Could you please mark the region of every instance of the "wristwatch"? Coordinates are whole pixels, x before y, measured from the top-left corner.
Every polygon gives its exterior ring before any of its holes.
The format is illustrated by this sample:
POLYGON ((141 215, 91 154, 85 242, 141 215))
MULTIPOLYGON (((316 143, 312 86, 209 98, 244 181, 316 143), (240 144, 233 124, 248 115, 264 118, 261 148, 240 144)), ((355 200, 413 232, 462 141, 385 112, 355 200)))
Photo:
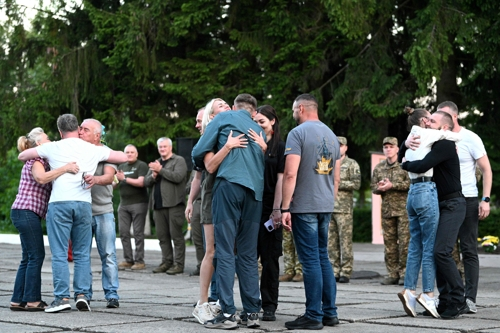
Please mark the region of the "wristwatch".
POLYGON ((281 209, 281 213, 289 213, 290 212, 290 208, 286 209, 281 209))
POLYGON ((489 203, 490 201, 490 197, 482 197, 482 201, 489 203))

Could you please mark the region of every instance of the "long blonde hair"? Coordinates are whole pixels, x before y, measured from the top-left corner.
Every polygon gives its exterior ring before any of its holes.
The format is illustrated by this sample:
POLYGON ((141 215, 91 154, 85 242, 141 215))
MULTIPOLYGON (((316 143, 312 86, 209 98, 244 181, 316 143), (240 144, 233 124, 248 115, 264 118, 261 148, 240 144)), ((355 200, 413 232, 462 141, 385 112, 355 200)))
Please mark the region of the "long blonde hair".
POLYGON ((19 152, 21 152, 27 149, 36 147, 42 138, 42 134, 44 134, 44 130, 40 127, 36 127, 30 131, 30 133, 25 136, 22 136, 18 138, 17 144, 17 148, 19 152))

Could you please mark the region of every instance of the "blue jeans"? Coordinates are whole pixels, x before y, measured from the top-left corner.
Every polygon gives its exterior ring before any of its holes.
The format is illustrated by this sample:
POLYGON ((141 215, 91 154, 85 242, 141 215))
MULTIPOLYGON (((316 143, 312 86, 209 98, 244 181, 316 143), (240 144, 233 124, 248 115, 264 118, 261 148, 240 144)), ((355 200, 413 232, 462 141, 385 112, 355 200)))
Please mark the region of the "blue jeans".
POLYGON ((329 224, 331 217, 331 213, 310 213, 306 214, 294 213, 292 216, 292 225, 293 235, 297 253, 302 267, 306 300, 306 309, 305 316, 313 320, 321 322, 324 316, 331 317, 337 317, 337 307, 335 306, 336 294, 336 284, 331 264, 328 255, 328 236, 329 224))
MULTIPOLYGON (((92 217, 92 232, 95 236, 96 242, 102 265, 102 286, 107 300, 112 298, 119 299, 117 292, 119 287, 118 272, 118 267, 116 257, 116 249, 115 245, 116 239, 116 231, 114 215, 113 213, 104 213, 106 214, 97 215, 92 217)), ((89 295, 92 296, 92 288, 89 295)))
POLYGON ((11 220, 19 232, 22 250, 22 258, 17 273, 11 302, 17 303, 26 302, 35 302, 41 300, 41 270, 45 255, 43 236, 40 217, 30 210, 11 209, 11 220))
POLYGON ((54 295, 56 299, 70 298, 70 292, 69 288, 70 280, 70 273, 67 259, 68 251, 69 239, 72 239, 72 245, 74 264, 74 275, 73 279, 74 299, 78 295, 82 294, 89 300, 91 299, 90 288, 91 290, 92 275, 90 263, 90 252, 92 241, 92 218, 91 203, 80 201, 63 201, 57 202, 49 203, 47 217, 47 228, 49 243, 52 254, 52 267, 53 275, 54 295))
POLYGON ((434 182, 423 182, 412 184, 408 193, 407 207, 409 222, 410 239, 407 258, 405 279, 404 283, 405 289, 416 290, 420 267, 422 265, 422 288, 423 292, 433 292, 436 272, 434 257, 434 247, 437 229, 439 222, 439 206, 436 186, 434 182))
POLYGON ((224 313, 235 314, 236 310, 234 303, 233 292, 235 271, 238 275, 241 298, 244 312, 251 313, 258 313, 261 308, 257 256, 257 248, 259 225, 263 203, 255 200, 253 191, 245 187, 222 180, 213 194, 213 219, 216 249, 217 264, 216 273, 217 285, 221 307, 224 313), (234 257, 236 248, 237 258, 234 257))

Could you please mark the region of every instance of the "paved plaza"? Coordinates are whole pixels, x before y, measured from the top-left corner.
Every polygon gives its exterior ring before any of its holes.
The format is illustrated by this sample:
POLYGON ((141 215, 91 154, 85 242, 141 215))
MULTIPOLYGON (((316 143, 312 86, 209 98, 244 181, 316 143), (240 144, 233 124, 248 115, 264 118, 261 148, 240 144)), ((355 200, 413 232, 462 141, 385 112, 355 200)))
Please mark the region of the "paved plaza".
MULTIPOLYGON (((172 276, 162 273, 153 275, 152 270, 160 263, 161 257, 157 240, 147 240, 145 260, 147 268, 141 271, 120 270, 120 308, 107 310, 101 286, 101 266, 96 248, 92 249, 92 264, 94 297, 91 303, 92 312, 78 312, 72 301, 73 310, 61 313, 49 314, 42 312, 13 312, 8 308, 16 272, 21 256, 21 250, 17 235, 0 235, 0 333, 33 332, 131 332, 151 333, 158 332, 203 332, 220 331, 206 329, 192 317, 193 304, 198 300, 199 289, 198 278, 188 276, 196 267, 194 247, 186 247, 186 266, 184 274, 172 276)), ((413 318, 406 315, 396 294, 403 288, 398 286, 382 286, 380 282, 385 272, 382 245, 354 244, 354 267, 355 275, 349 284, 337 284, 337 303, 340 322, 339 326, 322 328, 324 332, 374 332, 393 333, 416 332, 420 333, 443 332, 500 332, 500 259, 498 255, 480 254, 480 286, 477 302, 478 314, 464 315, 454 320, 442 320, 420 316, 413 318)), ((280 284, 280 294, 276 322, 261 322, 260 328, 252 329, 240 326, 238 332, 287 332, 284 323, 305 312, 303 283, 288 282, 280 284)), ((46 246, 46 257, 42 271, 42 292, 44 300, 49 304, 53 299, 50 249, 46 246)), ((235 285, 235 299, 237 307, 241 309, 237 279, 235 285)), ((122 260, 122 250, 118 249, 118 259, 122 260)), ((418 304, 417 312, 423 310, 418 304)), ((117 245, 121 247, 119 239, 117 245)))

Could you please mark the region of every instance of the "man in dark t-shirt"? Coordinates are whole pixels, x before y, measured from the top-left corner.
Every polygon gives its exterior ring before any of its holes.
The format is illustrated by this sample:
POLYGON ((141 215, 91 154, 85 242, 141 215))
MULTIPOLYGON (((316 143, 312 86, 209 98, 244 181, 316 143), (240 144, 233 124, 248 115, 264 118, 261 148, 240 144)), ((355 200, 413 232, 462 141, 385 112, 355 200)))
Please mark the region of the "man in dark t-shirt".
MULTIPOLYGON (((469 311, 464 296, 464 285, 452 256, 452 250, 457 239, 459 230, 465 215, 466 206, 464 197, 461 191, 460 166, 457 151, 454 142, 447 140, 440 140, 435 143, 429 153, 421 160, 409 162, 405 162, 400 166, 405 170, 416 173, 422 173, 434 167, 434 179, 438 193, 440 216, 434 249, 436 268, 436 282, 440 293, 439 300, 438 312, 443 319, 453 319, 469 311)), ((430 119, 430 128, 448 130, 453 130, 453 122, 450 116, 446 113, 438 111, 433 114, 430 119)), ((406 151, 405 143, 401 148, 406 151)))
POLYGON ((116 176, 119 182, 120 196, 120 204, 118 209, 119 231, 122 243, 125 261, 119 263, 118 267, 120 270, 128 268, 135 270, 145 269, 144 254, 144 231, 145 223, 148 207, 148 195, 147 190, 144 186, 144 178, 149 169, 145 162, 138 160, 138 152, 134 145, 130 144, 126 146, 124 151, 127 156, 128 162, 119 165, 116 176), (130 229, 132 224, 135 242, 135 259, 132 251, 130 229))

